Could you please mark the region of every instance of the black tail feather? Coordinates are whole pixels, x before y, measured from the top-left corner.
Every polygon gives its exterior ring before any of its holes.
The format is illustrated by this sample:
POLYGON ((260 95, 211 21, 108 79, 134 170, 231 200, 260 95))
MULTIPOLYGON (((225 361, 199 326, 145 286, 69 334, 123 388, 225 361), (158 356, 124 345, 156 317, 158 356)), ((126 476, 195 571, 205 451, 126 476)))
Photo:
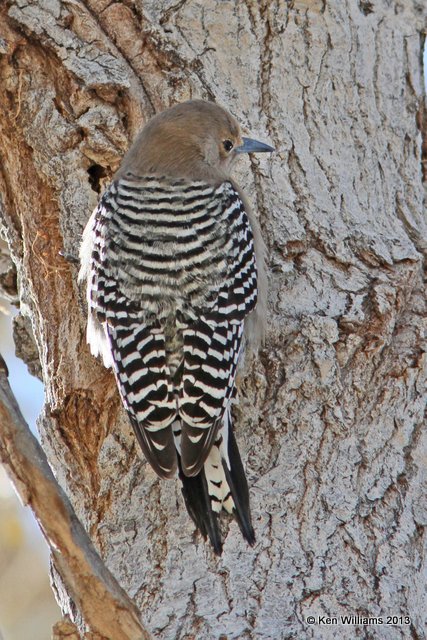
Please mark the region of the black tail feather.
MULTIPOLYGON (((206 540, 208 536, 216 555, 222 555, 222 542, 218 525, 218 514, 212 510, 212 498, 208 492, 208 486, 204 468, 195 476, 188 477, 184 474, 180 456, 178 456, 179 477, 182 483, 182 492, 188 512, 194 523, 206 540)), ((228 432, 228 455, 230 466, 223 460, 222 464, 225 476, 234 504, 233 514, 235 517, 244 538, 251 546, 255 543, 255 536, 251 521, 248 485, 237 444, 230 425, 228 432)))
POLYGON ((228 453, 230 465, 230 470, 223 459, 223 467, 227 482, 229 486, 235 507, 234 514, 243 536, 251 546, 255 543, 255 536, 251 520, 249 493, 248 485, 238 447, 233 432, 231 427, 228 434, 228 453))
POLYGON ((222 550, 222 543, 218 526, 217 515, 212 509, 210 497, 208 493, 207 484, 203 468, 196 476, 189 477, 184 475, 182 468, 180 456, 178 460, 179 476, 182 483, 182 492, 185 502, 187 510, 195 525, 200 531, 205 539, 209 537, 211 543, 216 554, 221 556, 222 550))

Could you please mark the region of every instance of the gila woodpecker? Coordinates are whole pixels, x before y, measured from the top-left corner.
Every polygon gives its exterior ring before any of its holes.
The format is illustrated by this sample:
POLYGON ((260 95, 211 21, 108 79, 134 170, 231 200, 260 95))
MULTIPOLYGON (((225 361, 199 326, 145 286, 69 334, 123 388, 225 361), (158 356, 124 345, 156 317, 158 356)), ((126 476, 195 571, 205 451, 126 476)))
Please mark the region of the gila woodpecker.
POLYGON ((135 140, 85 228, 80 252, 81 264, 79 280, 86 280, 88 309, 87 338, 93 354, 102 356, 105 366, 113 368, 120 395, 145 456, 159 477, 170 478, 178 471, 187 510, 202 535, 209 538, 217 554, 223 550, 217 516, 222 509, 234 515, 245 539, 252 545, 255 540, 250 514, 248 486, 231 424, 230 405, 235 394, 235 377, 243 347, 255 348, 262 333, 262 290, 263 242, 244 195, 231 176, 232 163, 241 153, 272 152, 272 146, 241 136, 239 124, 230 114, 214 103, 196 100, 174 106, 150 119, 135 140))

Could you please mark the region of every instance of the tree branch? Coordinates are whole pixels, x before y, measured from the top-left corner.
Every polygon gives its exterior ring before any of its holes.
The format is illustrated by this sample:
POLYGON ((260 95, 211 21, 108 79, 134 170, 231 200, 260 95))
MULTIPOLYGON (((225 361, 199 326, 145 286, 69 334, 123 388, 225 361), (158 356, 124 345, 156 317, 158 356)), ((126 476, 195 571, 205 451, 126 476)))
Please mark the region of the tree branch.
POLYGON ((141 625, 138 610, 103 563, 76 515, 68 499, 55 479, 42 449, 25 422, 9 385, 7 368, 0 354, 0 460, 5 466, 24 504, 29 504, 33 510, 48 543, 57 568, 61 575, 73 600, 91 631, 91 638, 119 638, 123 640, 149 640, 150 636, 141 625))

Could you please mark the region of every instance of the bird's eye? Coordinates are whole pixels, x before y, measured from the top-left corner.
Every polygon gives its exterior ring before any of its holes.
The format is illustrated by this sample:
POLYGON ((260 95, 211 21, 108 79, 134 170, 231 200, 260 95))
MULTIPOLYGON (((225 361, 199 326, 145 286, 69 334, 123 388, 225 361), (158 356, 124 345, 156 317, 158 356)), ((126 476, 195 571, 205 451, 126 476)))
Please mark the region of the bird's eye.
POLYGON ((223 141, 223 145, 224 149, 228 152, 232 150, 234 145, 232 141, 228 139, 227 139, 223 141))

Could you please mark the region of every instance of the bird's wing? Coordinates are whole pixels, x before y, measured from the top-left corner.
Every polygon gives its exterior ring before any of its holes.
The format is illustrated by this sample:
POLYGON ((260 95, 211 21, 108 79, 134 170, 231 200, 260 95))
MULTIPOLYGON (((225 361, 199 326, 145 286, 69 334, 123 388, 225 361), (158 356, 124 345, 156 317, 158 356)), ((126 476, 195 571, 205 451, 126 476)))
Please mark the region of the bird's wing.
POLYGON ((171 426, 177 412, 168 368, 166 362, 165 337, 159 323, 145 325, 137 320, 136 322, 107 324, 113 356, 114 368, 121 396, 142 449, 148 461, 160 477, 173 477, 177 464, 176 453, 171 426))
POLYGON ((114 182, 100 202, 94 216, 92 230, 94 239, 92 251, 91 271, 87 274, 89 307, 92 318, 102 325, 111 350, 113 367, 122 399, 143 451, 156 473, 162 477, 170 477, 175 473, 177 462, 171 424, 177 412, 170 376, 166 361, 165 338, 159 322, 155 319, 147 323, 138 302, 133 301, 121 285, 118 275, 120 262, 117 257, 114 238, 123 233, 123 229, 114 229, 112 218, 117 205, 114 182))
POLYGON ((229 403, 233 390, 238 360, 241 348, 245 317, 255 306, 257 298, 257 274, 253 239, 250 224, 241 199, 231 183, 228 190, 227 211, 228 234, 231 241, 231 250, 227 260, 227 272, 210 309, 200 314, 198 318, 183 329, 184 344, 183 351, 183 371, 179 401, 179 414, 182 420, 181 449, 182 467, 185 475, 194 476, 199 472, 205 461, 229 403))

